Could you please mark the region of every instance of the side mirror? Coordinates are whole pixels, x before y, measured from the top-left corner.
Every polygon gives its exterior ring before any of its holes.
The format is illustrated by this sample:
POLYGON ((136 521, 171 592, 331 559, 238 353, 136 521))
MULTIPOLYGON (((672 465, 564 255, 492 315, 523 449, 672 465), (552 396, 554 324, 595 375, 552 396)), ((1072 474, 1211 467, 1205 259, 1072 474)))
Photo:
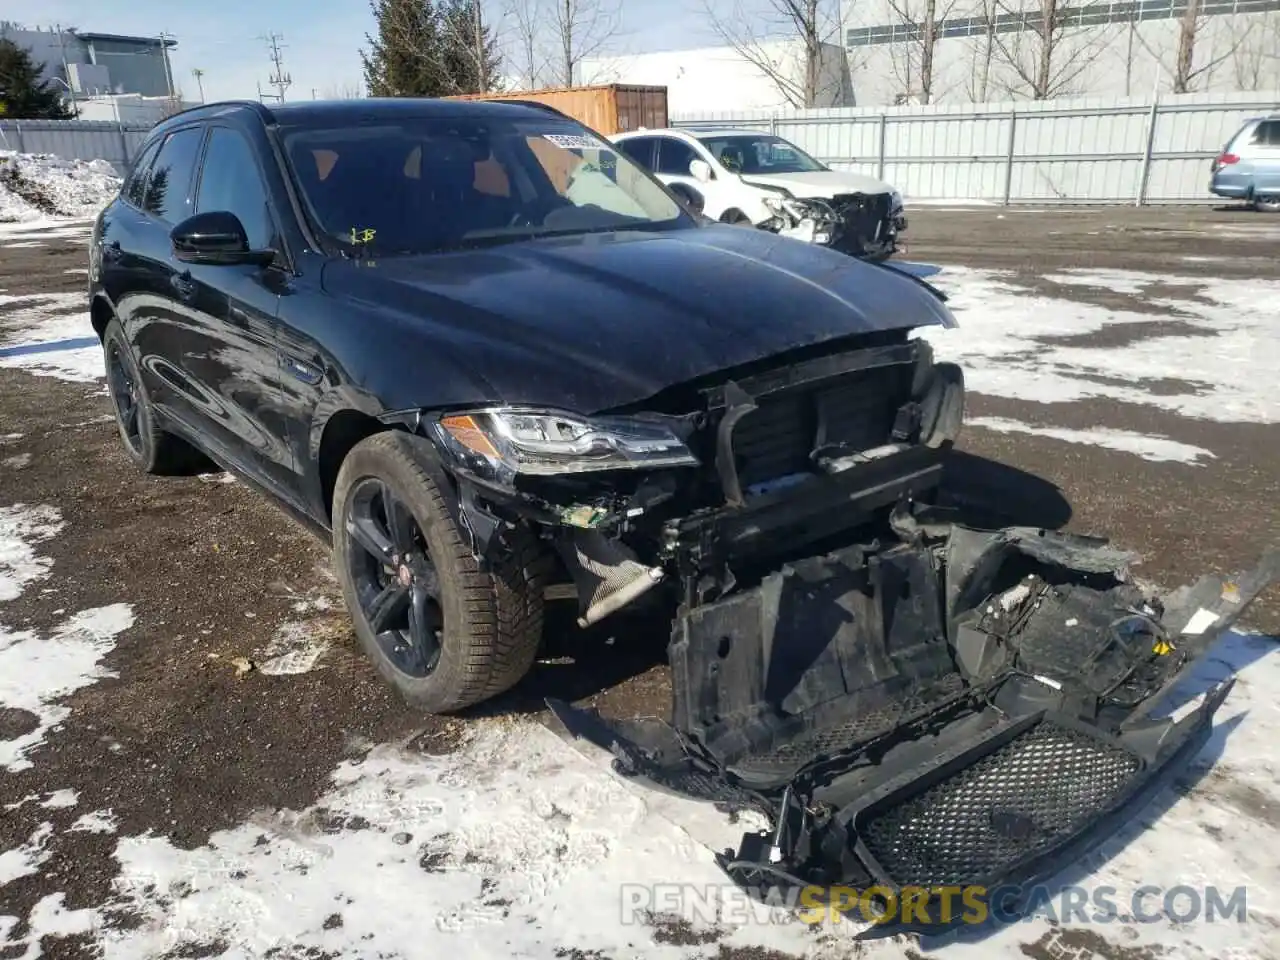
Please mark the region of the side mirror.
POLYGON ((182 262, 197 264, 218 265, 252 264, 262 266, 268 266, 275 258, 275 250, 252 250, 242 223, 235 214, 225 211, 210 211, 196 214, 177 224, 172 230, 170 236, 175 257, 182 262))
POLYGON ((694 159, 689 166, 689 172, 692 177, 700 182, 705 183, 712 179, 712 171, 710 165, 705 161, 701 159, 694 159))

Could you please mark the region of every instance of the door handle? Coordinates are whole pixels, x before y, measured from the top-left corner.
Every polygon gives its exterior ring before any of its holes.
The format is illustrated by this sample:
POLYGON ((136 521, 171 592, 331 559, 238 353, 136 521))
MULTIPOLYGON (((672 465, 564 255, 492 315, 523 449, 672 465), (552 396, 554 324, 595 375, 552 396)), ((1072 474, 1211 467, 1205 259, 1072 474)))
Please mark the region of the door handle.
POLYGON ((190 301, 194 299, 196 289, 196 285, 189 271, 185 271, 180 274, 172 274, 170 278, 170 285, 182 301, 190 301))

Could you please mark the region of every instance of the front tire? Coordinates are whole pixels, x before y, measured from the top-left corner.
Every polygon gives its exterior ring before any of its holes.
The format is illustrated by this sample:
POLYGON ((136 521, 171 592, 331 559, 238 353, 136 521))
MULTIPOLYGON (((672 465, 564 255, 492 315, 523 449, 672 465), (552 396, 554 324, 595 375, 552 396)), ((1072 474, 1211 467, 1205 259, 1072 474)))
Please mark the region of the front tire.
POLYGON ((456 519, 456 500, 428 442, 400 431, 388 431, 358 443, 345 458, 336 481, 333 504, 333 558, 359 642, 379 673, 410 706, 431 713, 452 713, 491 698, 515 685, 530 669, 542 638, 543 592, 550 557, 528 530, 517 528, 495 547, 498 556, 489 572, 480 570, 456 519))

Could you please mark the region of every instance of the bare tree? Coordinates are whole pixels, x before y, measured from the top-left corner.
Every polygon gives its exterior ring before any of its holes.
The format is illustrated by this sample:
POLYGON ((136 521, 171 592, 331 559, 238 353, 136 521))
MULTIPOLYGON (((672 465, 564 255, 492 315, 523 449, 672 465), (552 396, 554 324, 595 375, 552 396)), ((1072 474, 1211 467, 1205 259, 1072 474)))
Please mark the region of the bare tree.
MULTIPOLYGON (((598 52, 619 32, 621 25, 621 0, 546 0, 550 7, 550 24, 556 49, 556 64, 555 79, 566 86, 573 86, 581 62, 598 52)), ((590 83, 591 77, 580 77, 581 82, 590 83)))
POLYGON ((998 0, 977 0, 977 7, 974 12, 984 29, 970 41, 970 45, 972 57, 969 77, 966 86, 968 97, 973 102, 986 102, 989 98, 991 83, 991 67, 996 54, 995 35, 996 19, 998 12, 998 0))
POLYGON ((1006 33, 994 30, 992 35, 999 61, 1010 70, 1002 80, 1002 84, 1010 95, 1024 95, 1036 100, 1049 99, 1074 92, 1082 75, 1097 59, 1110 40, 1103 31, 1080 25, 1080 8, 1071 6, 1064 0, 1039 0, 1034 8, 1022 8, 1016 0, 997 0, 1000 10, 998 16, 1016 18, 1021 29, 1006 33))
POLYGON ((925 104, 933 102, 935 83, 935 54, 942 22, 949 16, 958 0, 887 0, 896 25, 904 26, 907 37, 903 43, 894 42, 889 46, 895 74, 904 91, 906 99, 925 104))
POLYGON ((507 32, 515 54, 507 56, 508 61, 518 65, 520 83, 526 89, 535 89, 541 86, 548 60, 542 52, 541 25, 547 15, 544 7, 547 0, 507 0, 505 14, 508 21, 507 32))
MULTIPOLYGON (((824 76, 824 45, 834 42, 844 49, 843 39, 838 36, 841 26, 839 7, 841 0, 764 0, 745 8, 741 0, 734 0, 729 14, 723 15, 711 0, 702 0, 714 32, 740 56, 752 64, 772 82, 789 104, 796 107, 811 107, 819 104, 830 83, 824 76), (803 49, 800 76, 795 76, 794 64, 778 58, 774 44, 781 39, 800 39, 803 49)), ((843 91, 843 69, 838 81, 843 91)))
POLYGON ((1186 8, 1178 23, 1178 37, 1172 65, 1167 63, 1167 51, 1154 49, 1139 33, 1139 39, 1144 47, 1172 76, 1172 91, 1177 94, 1193 92, 1201 79, 1208 80, 1219 67, 1232 57, 1244 42, 1244 35, 1229 32, 1224 41, 1216 44, 1209 35, 1211 18, 1203 12, 1203 0, 1186 0, 1186 8))
POLYGON ((1232 34, 1233 46, 1231 57, 1232 76, 1237 89, 1252 91, 1269 89, 1280 81, 1280 13, 1270 12, 1253 16, 1244 15, 1231 18, 1229 28, 1232 34))

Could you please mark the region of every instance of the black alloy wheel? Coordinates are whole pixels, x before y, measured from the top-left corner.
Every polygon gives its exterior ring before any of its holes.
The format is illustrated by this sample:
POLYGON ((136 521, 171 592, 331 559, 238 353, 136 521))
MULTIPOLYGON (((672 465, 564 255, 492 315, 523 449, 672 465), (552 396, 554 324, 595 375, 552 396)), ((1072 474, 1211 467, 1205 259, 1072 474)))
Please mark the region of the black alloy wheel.
POLYGON ((388 483, 376 477, 366 477, 354 486, 346 519, 346 569, 359 599, 359 615, 363 617, 387 660, 408 677, 421 678, 430 675, 439 662, 442 647, 443 623, 440 579, 422 531, 409 508, 397 498, 388 483))

